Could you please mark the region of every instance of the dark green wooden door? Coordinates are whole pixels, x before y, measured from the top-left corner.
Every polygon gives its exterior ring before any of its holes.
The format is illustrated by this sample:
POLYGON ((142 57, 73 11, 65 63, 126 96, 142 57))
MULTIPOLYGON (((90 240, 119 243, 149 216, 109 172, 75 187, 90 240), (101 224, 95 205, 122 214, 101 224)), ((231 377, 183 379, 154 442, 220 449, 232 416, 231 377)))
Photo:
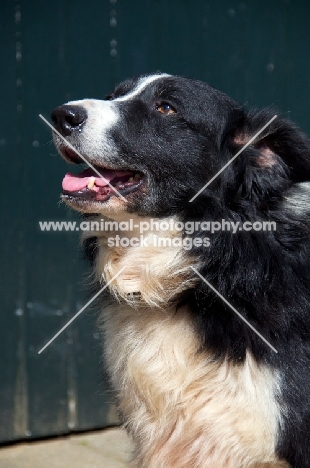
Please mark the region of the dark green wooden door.
POLYGON ((0 77, 1 236, 0 392, 0 441, 29 437, 35 437, 105 426, 116 421, 100 362, 100 339, 95 327, 96 310, 87 310, 39 356, 38 351, 81 307, 89 298, 87 283, 87 264, 83 264, 78 248, 78 233, 60 232, 40 232, 37 222, 47 220, 75 220, 77 216, 58 203, 62 177, 67 169, 51 142, 51 132, 38 116, 39 112, 48 118, 52 109, 63 102, 84 97, 100 98, 109 92, 116 82, 133 75, 157 70, 203 79, 241 102, 256 106, 273 105, 310 133, 310 118, 308 110, 310 101, 309 25, 310 5, 306 0, 243 1, 163 0, 106 0, 37 2, 33 0, 15 1, 3 0, 0 9, 0 46, 2 71, 0 77))

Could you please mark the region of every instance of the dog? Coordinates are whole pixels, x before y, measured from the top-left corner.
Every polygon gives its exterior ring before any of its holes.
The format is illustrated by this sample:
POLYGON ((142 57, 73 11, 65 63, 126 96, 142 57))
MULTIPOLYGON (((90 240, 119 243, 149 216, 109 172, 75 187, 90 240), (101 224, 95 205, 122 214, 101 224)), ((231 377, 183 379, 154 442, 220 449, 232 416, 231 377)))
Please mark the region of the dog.
POLYGON ((108 285, 110 298, 102 307, 100 324, 104 332, 104 356, 122 419, 134 442, 132 466, 138 468, 310 468, 310 142, 291 121, 275 116, 272 109, 248 110, 221 92, 200 81, 156 72, 125 81, 103 100, 84 99, 67 103, 53 110, 54 141, 60 155, 70 163, 87 162, 91 167, 77 175, 67 174, 63 181, 62 199, 69 206, 85 214, 89 223, 109 223, 110 230, 88 231, 86 243, 92 256, 97 280, 108 285), (274 229, 257 229, 265 223, 273 223, 274 229))

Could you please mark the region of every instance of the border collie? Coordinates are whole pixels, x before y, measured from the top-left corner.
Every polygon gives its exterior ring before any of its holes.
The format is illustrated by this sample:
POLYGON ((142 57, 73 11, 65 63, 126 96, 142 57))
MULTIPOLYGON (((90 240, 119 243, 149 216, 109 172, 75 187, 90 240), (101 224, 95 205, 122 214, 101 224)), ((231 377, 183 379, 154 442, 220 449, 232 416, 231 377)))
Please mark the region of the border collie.
POLYGON ((111 381, 116 393, 120 414, 136 445, 131 466, 138 468, 305 468, 310 467, 310 144, 303 133, 288 120, 277 117, 252 141, 253 137, 272 119, 272 110, 248 111, 221 92, 200 81, 158 73, 122 82, 105 100, 86 99, 70 102, 55 109, 51 116, 55 126, 54 141, 61 156, 71 163, 87 162, 92 166, 78 175, 68 174, 64 177, 62 199, 71 207, 86 214, 86 220, 105 222, 114 230, 90 230, 88 244, 94 258, 94 266, 98 280, 109 285, 110 297, 103 307, 100 323, 104 331, 104 354, 111 381), (275 224, 276 229, 253 229, 266 222, 275 224))

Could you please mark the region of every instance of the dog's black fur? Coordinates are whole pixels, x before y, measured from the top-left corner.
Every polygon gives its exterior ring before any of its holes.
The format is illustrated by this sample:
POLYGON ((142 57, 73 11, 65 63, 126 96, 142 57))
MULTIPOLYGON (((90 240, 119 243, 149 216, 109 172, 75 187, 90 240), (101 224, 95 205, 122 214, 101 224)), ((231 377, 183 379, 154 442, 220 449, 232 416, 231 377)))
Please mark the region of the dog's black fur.
MULTIPOLYGON (((212 236, 210 248, 196 247, 191 253, 203 263, 200 273, 277 349, 277 354, 269 347, 201 281, 197 287, 186 291, 177 299, 178 304, 188 304, 201 342, 201 349, 211 351, 217 360, 228 359, 237 363, 243 362, 248 351, 252 353, 256 361, 278 371, 281 376, 281 395, 278 399, 282 414, 282 425, 279 432, 276 450, 280 459, 284 459, 294 468, 310 468, 310 462, 310 176, 310 143, 304 134, 290 121, 277 117, 193 202, 188 201, 275 115, 270 109, 249 112, 222 93, 199 81, 164 75, 144 88, 138 98, 118 102, 121 124, 111 127, 108 138, 110 146, 117 149, 107 155, 108 166, 138 171, 144 174, 144 188, 128 195, 127 211, 149 217, 177 216, 181 221, 223 220, 234 221, 276 221, 276 231, 218 232, 212 236), (173 112, 169 115, 158 112, 155 104, 160 102, 168 103, 173 112)), ((131 92, 138 85, 138 79, 123 82, 107 99, 111 102, 131 92)), ((83 153, 83 146, 70 135, 69 139, 83 153)), ((98 155, 90 161, 100 166, 98 155)), ((72 201, 71 195, 66 192, 65 197, 72 201)), ((193 237, 206 234, 194 232, 193 237)))

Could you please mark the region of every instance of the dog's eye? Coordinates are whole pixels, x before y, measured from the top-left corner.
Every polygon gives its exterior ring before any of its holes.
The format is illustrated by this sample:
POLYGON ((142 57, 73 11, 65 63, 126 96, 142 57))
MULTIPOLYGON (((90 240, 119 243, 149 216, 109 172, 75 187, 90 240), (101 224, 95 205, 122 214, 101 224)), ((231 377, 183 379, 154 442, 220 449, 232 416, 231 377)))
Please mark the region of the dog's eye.
POLYGON ((167 114, 165 115, 176 113, 176 110, 169 104, 165 102, 161 102, 156 104, 156 110, 163 114, 167 114))

